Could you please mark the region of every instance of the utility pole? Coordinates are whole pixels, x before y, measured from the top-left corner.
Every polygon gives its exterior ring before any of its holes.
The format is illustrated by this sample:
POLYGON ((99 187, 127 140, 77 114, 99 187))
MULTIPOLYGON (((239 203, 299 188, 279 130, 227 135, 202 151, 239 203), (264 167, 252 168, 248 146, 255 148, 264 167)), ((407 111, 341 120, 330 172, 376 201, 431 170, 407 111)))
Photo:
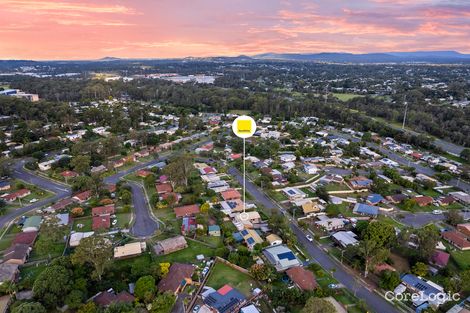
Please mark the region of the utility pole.
POLYGON ((404 101, 405 109, 403 121, 402 127, 403 131, 405 129, 406 115, 407 117, 408 102, 406 100, 406 94, 404 97, 404 101))

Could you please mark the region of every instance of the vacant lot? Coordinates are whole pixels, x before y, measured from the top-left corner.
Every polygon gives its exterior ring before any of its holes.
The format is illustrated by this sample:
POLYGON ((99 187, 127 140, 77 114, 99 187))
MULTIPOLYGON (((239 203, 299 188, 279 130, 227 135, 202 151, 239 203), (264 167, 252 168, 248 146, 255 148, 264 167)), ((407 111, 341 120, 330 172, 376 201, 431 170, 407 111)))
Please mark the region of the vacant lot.
POLYGON ((155 259, 158 262, 168 262, 172 263, 176 262, 185 263, 189 263, 196 262, 196 255, 202 254, 206 257, 212 257, 214 254, 214 249, 204 244, 194 241, 187 239, 188 247, 185 249, 166 255, 160 256, 156 256, 155 259))
POLYGON ((220 262, 217 262, 211 272, 206 284, 208 286, 210 286, 217 290, 219 288, 227 284, 237 289, 241 292, 246 296, 250 295, 252 289, 258 287, 257 282, 253 280, 250 276, 230 267, 230 266, 220 262))

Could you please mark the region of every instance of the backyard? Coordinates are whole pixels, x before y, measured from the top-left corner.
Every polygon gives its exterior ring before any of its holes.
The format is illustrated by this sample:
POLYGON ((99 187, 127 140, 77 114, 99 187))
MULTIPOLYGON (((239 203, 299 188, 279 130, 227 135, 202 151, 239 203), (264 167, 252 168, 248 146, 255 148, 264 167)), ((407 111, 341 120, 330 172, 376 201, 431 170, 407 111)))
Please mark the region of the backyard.
POLYGON ((217 262, 214 266, 207 281, 206 285, 211 287, 217 290, 227 284, 237 289, 241 292, 246 296, 250 296, 253 288, 257 288, 258 286, 257 282, 248 275, 237 270, 221 262, 217 262))

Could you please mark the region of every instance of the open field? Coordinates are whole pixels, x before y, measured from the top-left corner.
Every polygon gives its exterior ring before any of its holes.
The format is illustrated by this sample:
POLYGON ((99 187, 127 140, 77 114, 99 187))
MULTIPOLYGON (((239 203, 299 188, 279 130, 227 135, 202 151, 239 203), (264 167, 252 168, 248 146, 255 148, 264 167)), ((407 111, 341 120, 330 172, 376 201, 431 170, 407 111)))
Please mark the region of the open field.
POLYGON ((354 98, 359 97, 364 97, 363 95, 359 95, 350 93, 333 93, 333 96, 337 98, 341 101, 347 101, 354 98))

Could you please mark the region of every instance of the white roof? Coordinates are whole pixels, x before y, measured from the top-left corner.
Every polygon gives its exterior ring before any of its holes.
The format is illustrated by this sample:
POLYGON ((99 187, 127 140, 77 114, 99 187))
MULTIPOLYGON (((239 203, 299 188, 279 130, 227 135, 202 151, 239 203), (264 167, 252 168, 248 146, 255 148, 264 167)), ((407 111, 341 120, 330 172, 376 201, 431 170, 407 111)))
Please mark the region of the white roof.
POLYGON ((259 313, 260 311, 253 305, 249 305, 249 306, 242 308, 240 312, 243 313, 259 313))
POLYGON ((89 237, 93 235, 95 233, 93 232, 75 232, 70 235, 70 238, 69 243, 71 247, 75 247, 78 246, 81 240, 81 239, 89 237))

